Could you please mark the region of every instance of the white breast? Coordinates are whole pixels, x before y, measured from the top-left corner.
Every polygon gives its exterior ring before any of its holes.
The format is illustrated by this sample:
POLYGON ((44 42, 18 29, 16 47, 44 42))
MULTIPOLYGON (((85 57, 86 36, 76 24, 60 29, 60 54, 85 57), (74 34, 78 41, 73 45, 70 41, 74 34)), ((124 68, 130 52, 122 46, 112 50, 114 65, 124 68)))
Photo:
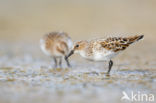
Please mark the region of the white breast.
POLYGON ((71 49, 72 49, 73 45, 73 43, 71 39, 68 39, 67 42, 68 48, 71 49))
POLYGON ((40 41, 40 45, 41 49, 45 55, 46 54, 48 56, 52 55, 50 53, 46 48, 45 44, 45 40, 41 39, 40 41))
POLYGON ((104 49, 100 50, 94 50, 93 54, 94 53, 93 55, 95 56, 93 56, 95 61, 107 61, 111 59, 117 55, 119 53, 114 52, 110 50, 104 49))

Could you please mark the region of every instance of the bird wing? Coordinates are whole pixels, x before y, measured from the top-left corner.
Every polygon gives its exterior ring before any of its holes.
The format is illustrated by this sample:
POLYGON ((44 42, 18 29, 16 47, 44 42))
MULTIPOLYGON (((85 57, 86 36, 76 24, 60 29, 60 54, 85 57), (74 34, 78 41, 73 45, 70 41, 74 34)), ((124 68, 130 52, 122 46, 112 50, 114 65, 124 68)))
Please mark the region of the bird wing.
POLYGON ((130 44, 134 43, 134 42, 139 40, 142 39, 141 36, 135 36, 131 37, 112 37, 108 38, 105 40, 100 42, 101 46, 106 49, 109 50, 111 50, 115 52, 121 51, 126 49, 130 44))
POLYGON ((56 50, 61 53, 61 54, 66 55, 67 51, 68 53, 68 48, 67 43, 63 41, 59 41, 59 42, 56 47, 56 50))

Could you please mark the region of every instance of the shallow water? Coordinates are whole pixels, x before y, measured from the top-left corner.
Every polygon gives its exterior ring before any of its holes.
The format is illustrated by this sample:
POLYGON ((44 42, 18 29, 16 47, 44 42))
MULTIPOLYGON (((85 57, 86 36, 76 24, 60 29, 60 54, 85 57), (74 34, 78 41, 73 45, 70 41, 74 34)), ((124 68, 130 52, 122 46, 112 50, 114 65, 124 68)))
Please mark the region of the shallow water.
MULTIPOLYGON (((51 103, 51 101, 69 103, 69 102, 78 103, 94 103, 96 102, 101 103, 105 102, 118 103, 124 102, 120 100, 122 96, 122 91, 130 92, 132 91, 136 92, 140 91, 141 93, 156 94, 156 68, 155 70, 156 65, 155 61, 148 62, 147 60, 140 60, 138 63, 136 62, 138 58, 141 58, 139 54, 137 58, 134 53, 134 58, 130 58, 129 60, 125 60, 126 58, 123 53, 123 56, 119 56, 118 59, 113 60, 115 63, 112 69, 111 74, 109 77, 105 74, 107 70, 107 63, 99 63, 89 62, 82 59, 70 59, 73 68, 67 68, 65 63, 63 63, 63 69, 59 68, 55 69, 52 68, 53 63, 51 63, 51 60, 39 53, 38 50, 33 49, 29 49, 29 53, 28 51, 22 47, 23 49, 12 50, 7 52, 7 48, 1 49, 0 68, 0 97, 1 103, 26 103, 35 102, 39 103, 44 102, 51 103)), ((127 57, 132 54, 127 54, 126 53, 127 57)))
POLYGON ((123 90, 127 93, 136 92, 152 94, 156 94, 156 38, 155 40, 156 34, 156 0, 117 0, 119 1, 111 0, 35 0, 0 0, 0 103, 75 103, 126 103, 121 100, 123 90), (113 59, 114 64, 109 78, 106 74, 108 63, 101 63, 89 62, 74 54, 70 59, 72 68, 67 68, 65 62, 63 65, 63 69, 58 68, 53 70, 53 63, 50 58, 45 56, 40 50, 39 43, 40 38, 45 34, 52 31, 66 31, 72 39, 74 41, 96 38, 114 36, 141 35, 145 35, 144 40, 138 42, 113 59))

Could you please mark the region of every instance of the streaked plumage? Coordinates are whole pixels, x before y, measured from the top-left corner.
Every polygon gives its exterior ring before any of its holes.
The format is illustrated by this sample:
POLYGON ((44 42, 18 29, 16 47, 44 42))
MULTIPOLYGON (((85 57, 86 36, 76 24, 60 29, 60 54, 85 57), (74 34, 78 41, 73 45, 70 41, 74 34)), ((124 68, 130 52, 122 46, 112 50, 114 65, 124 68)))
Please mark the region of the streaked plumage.
POLYGON ((107 73, 109 74, 110 71, 113 64, 112 60, 111 59, 124 50, 133 43, 143 38, 143 35, 135 35, 137 36, 123 37, 111 37, 106 39, 100 38, 102 39, 97 39, 89 41, 80 41, 76 43, 73 49, 69 55, 68 56, 68 57, 74 53, 78 53, 83 57, 89 60, 96 61, 110 61, 109 64, 109 69, 107 73))
MULTIPOLYGON (((57 67, 57 59, 59 59, 59 64, 61 67, 61 62, 62 64, 61 60, 63 56, 65 58, 69 52, 73 45, 71 38, 69 37, 67 33, 63 32, 51 32, 51 33, 44 35, 42 39, 40 41, 42 51, 48 56, 52 57, 54 59, 55 63, 55 67, 57 67)), ((70 66, 69 61, 68 63, 68 59, 64 59, 67 61, 67 65, 70 66)))

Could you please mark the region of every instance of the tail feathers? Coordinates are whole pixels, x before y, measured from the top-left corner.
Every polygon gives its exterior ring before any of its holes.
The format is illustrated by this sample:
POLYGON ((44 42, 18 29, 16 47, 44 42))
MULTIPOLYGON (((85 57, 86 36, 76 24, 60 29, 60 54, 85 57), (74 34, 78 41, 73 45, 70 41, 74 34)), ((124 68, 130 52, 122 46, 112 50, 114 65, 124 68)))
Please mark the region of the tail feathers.
POLYGON ((143 40, 144 35, 140 35, 137 37, 137 41, 141 40, 142 38, 143 40))
POLYGON ((142 39, 143 39, 144 35, 135 35, 137 36, 129 37, 129 44, 133 43, 142 39))

